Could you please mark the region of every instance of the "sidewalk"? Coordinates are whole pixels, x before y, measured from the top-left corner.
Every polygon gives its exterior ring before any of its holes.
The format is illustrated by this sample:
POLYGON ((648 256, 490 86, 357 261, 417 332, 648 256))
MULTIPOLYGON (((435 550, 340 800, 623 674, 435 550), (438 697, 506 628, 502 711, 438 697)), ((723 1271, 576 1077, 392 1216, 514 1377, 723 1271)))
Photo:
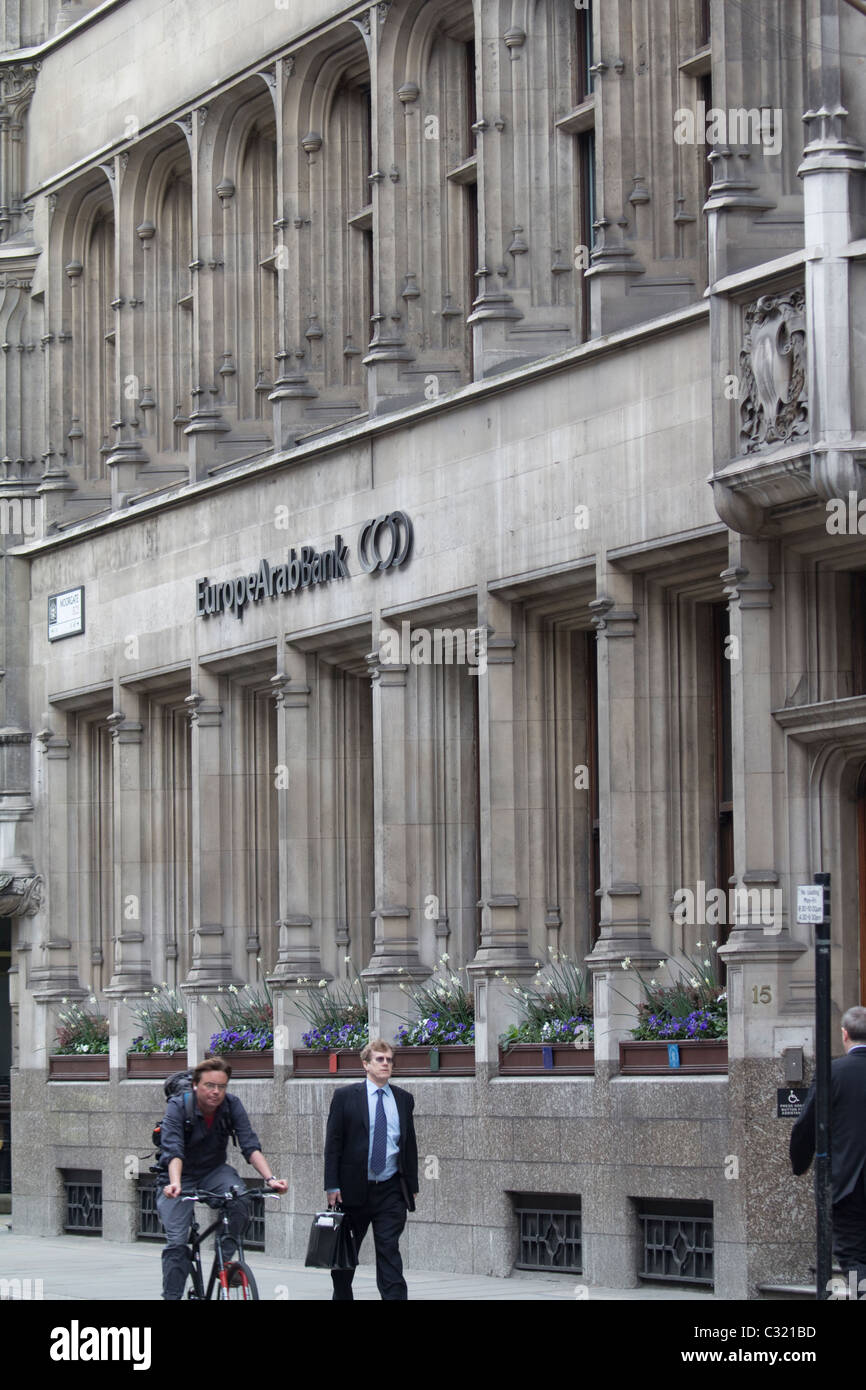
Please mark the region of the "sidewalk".
MULTIPOLYGON (((0 1296, 75 1302, 80 1300, 159 1301, 161 1288, 161 1244, 148 1242, 122 1244, 77 1235, 42 1239, 16 1235, 10 1228, 8 1217, 0 1217, 0 1281, 23 1281, 19 1284, 0 1284, 0 1296)), ((505 1278, 406 1269, 410 1300, 466 1301, 633 1300, 695 1301, 716 1304, 715 1296, 704 1290, 647 1286, 623 1290, 585 1287, 577 1276, 521 1273, 505 1278)), ((249 1252, 261 1300, 323 1301, 331 1299, 331 1283, 327 1272, 305 1269, 302 1264, 249 1252)), ((372 1265, 362 1265, 356 1273, 354 1287, 356 1299, 379 1300, 372 1265)))

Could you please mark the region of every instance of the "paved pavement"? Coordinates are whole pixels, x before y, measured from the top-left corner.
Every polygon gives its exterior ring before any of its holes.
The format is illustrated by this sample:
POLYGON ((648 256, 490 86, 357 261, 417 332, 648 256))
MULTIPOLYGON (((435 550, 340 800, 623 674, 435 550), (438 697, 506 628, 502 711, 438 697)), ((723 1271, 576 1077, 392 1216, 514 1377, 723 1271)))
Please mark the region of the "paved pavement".
MULTIPOLYGON (((0 1216, 0 1282, 0 1296, 75 1302, 84 1300, 159 1301, 161 1282, 160 1261, 161 1245, 155 1242, 119 1243, 80 1236, 41 1238, 17 1235, 11 1227, 10 1218, 0 1216)), ((406 1269, 410 1300, 450 1301, 653 1300, 717 1303, 713 1295, 707 1291, 648 1286, 621 1290, 583 1286, 577 1276, 516 1273, 510 1279, 406 1269)), ((262 1300, 322 1301, 331 1299, 331 1283, 327 1272, 305 1269, 302 1264, 251 1252, 250 1259, 262 1300)), ((356 1273, 354 1286, 356 1299, 378 1300, 373 1267, 363 1264, 356 1273)))

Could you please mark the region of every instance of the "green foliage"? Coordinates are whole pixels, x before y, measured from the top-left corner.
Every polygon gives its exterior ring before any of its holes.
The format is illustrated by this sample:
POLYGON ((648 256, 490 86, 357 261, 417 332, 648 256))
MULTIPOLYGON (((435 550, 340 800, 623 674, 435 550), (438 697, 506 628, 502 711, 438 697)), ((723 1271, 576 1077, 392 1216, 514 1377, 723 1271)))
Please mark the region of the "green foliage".
MULTIPOLYGON (((307 1048, 318 1051, 363 1048, 368 1040, 368 1007, 365 988, 349 957, 344 960, 352 971, 343 982, 320 980, 315 990, 305 988, 295 989, 295 1008, 311 1024, 310 1028, 301 1038, 307 1048)), ((299 985, 309 986, 312 981, 302 980, 299 985)))
MULTIPOLYGON (((593 1005, 591 981, 567 955, 549 948, 548 965, 539 969, 530 988, 514 985, 512 991, 523 1016, 523 1021, 508 1028, 500 1040, 505 1049, 518 1042, 549 1043, 573 1043, 578 1046, 588 1046, 593 1039, 593 1005)), ((505 975, 501 977, 505 983, 510 983, 505 975)))
POLYGON ((468 981, 464 983, 448 965, 449 956, 443 953, 436 973, 422 986, 401 983, 401 987, 411 1001, 418 1016, 417 1021, 399 1027, 396 1037, 397 1045, 474 1044, 474 993, 468 981))
MULTIPOLYGON (((636 970, 645 997, 638 1009, 638 1024, 631 1034, 636 1039, 682 1040, 726 1038, 728 1033, 727 996, 720 983, 717 958, 713 960, 716 941, 710 945, 708 956, 696 960, 686 954, 685 962, 673 960, 667 962, 668 967, 677 972, 672 984, 660 984, 655 976, 648 981, 636 970)), ((659 962, 659 969, 664 968, 664 962, 659 962)))
MULTIPOLYGON (((99 1013, 98 1004, 94 1011, 74 1003, 59 1013, 54 1052, 61 1055, 78 1054, 106 1054, 109 1050, 109 1020, 99 1013)), ((96 996, 90 996, 89 1004, 97 1004, 96 996)), ((63 998, 64 1005, 69 1002, 63 998)))
POLYGON ((187 1049, 187 1021, 184 1000, 177 990, 164 984, 153 989, 141 1003, 129 1008, 132 1016, 141 1029, 141 1034, 133 1039, 130 1051, 136 1053, 181 1052, 187 1049))

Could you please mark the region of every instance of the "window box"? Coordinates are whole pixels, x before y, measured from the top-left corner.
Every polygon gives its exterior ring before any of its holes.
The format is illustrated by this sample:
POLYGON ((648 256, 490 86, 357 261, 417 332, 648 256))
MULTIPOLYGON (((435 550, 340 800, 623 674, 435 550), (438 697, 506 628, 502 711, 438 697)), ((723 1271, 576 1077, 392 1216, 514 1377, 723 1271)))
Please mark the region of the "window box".
POLYGON ((499 1048, 499 1074, 503 1076, 544 1075, 556 1074, 563 1075, 593 1075, 595 1066, 593 1046, 578 1049, 571 1045, 547 1045, 539 1043, 517 1043, 507 1049, 499 1048))
POLYGON ((726 1074, 728 1070, 728 1043, 726 1039, 668 1041, 664 1040, 639 1040, 631 1039, 620 1042, 620 1073, 626 1075, 672 1075, 702 1073, 711 1074, 726 1074), (668 1049, 675 1047, 679 1052, 679 1066, 672 1065, 668 1049))
MULTIPOLYGON (((475 1047, 467 1045, 448 1044, 437 1047, 423 1046, 394 1047, 393 1077, 444 1075, 474 1076, 475 1072, 475 1047)), ((328 1052, 297 1049, 293 1053, 295 1077, 317 1077, 338 1076, 362 1078, 365 1074, 358 1050, 350 1049, 328 1052)))
POLYGON ((49 1054, 49 1081, 109 1081, 109 1054, 49 1054))
POLYGON ((127 1053, 127 1077, 131 1079, 164 1079, 175 1072, 186 1070, 188 1066, 188 1053, 184 1052, 127 1053))
POLYGON ((232 1068, 232 1080, 252 1078, 273 1078, 274 1072, 274 1056, 273 1049, 261 1050, 235 1051, 221 1054, 232 1068))

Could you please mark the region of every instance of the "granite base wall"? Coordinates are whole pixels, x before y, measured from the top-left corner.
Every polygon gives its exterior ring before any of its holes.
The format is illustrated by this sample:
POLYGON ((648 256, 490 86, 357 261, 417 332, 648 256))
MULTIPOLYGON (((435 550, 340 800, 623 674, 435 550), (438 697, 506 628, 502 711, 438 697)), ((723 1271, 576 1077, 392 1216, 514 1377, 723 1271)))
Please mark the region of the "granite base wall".
MULTIPOLYGON (((786 1153, 791 1123, 774 1119, 776 1066, 733 1062, 730 1077, 413 1079, 421 1191, 402 1244, 407 1266, 506 1277, 516 1261, 518 1234, 511 1193, 580 1194, 583 1235, 583 1283, 619 1287, 636 1286, 640 1235, 636 1203, 649 1197, 711 1201, 715 1220, 715 1293, 728 1298, 752 1298, 760 1282, 805 1280, 812 1255, 813 1212, 811 1178, 792 1179, 786 1153)), ((41 1070, 13 1072, 13 1220, 17 1232, 42 1236, 58 1234, 63 1228, 62 1167, 100 1169, 103 1175, 103 1238, 119 1241, 135 1240, 137 1216, 136 1175, 148 1169, 150 1132, 163 1107, 161 1082, 128 1081, 118 1073, 105 1083, 49 1083, 41 1070)), ((327 1112, 337 1082, 278 1078, 236 1082, 232 1088, 246 1106, 273 1168, 290 1183, 287 1197, 266 1215, 267 1253, 302 1261, 312 1215, 322 1204, 322 1153, 327 1112)), ((238 1171, 250 1173, 238 1152, 238 1171)))

